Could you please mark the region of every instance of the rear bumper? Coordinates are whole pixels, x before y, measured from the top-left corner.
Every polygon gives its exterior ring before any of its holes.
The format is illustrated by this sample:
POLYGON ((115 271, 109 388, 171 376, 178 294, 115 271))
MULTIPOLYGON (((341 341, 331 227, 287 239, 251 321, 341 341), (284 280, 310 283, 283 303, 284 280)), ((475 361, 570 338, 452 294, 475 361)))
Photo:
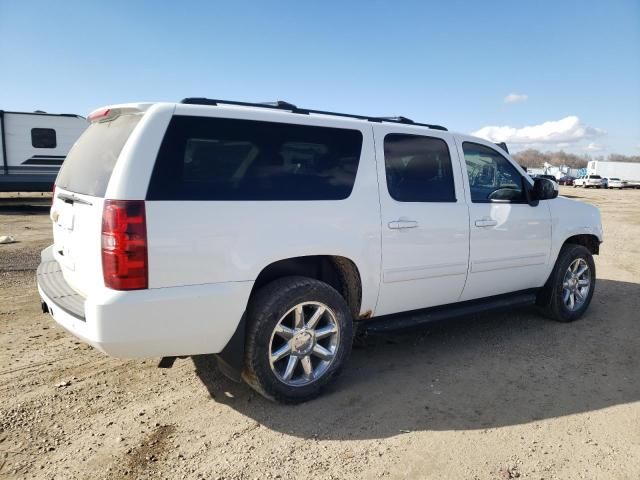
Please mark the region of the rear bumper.
POLYGON ((58 269, 50 247, 42 252, 42 263, 38 270, 38 289, 43 302, 56 322, 81 340, 110 355, 121 358, 135 358, 220 353, 232 337, 246 307, 253 282, 231 282, 122 292, 104 288, 84 298, 80 296, 67 285, 61 272, 57 274, 58 269))

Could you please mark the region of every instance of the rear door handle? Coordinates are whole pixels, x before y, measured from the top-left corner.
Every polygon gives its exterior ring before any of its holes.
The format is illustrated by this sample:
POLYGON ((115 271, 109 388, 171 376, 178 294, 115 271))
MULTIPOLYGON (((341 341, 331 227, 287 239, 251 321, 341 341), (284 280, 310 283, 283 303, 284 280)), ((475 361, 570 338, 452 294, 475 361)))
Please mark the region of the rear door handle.
POLYGON ((495 226, 497 225, 497 221, 492 219, 488 219, 486 218, 484 219, 476 220, 475 222, 475 226, 480 227, 488 227, 495 226))
POLYGON ((414 228, 418 227, 418 223, 417 221, 409 220, 395 220, 397 221, 392 221, 388 223, 388 227, 391 229, 407 229, 414 228))

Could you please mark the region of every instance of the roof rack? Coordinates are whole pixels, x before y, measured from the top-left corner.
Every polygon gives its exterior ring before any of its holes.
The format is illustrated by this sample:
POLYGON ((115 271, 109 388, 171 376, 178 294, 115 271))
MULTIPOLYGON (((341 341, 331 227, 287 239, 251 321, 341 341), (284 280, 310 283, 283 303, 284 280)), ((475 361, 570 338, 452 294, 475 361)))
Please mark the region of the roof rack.
POLYGON ((447 131, 446 127, 439 125, 419 123, 403 116, 387 117, 375 117, 326 111, 300 108, 293 104, 283 101, 257 103, 214 99, 196 97, 184 98, 180 103, 184 104, 199 105, 229 105, 264 108, 289 111, 293 113, 306 115, 311 114, 317 114, 334 116, 364 120, 378 123, 385 122, 407 124, 426 127, 431 129, 447 131))

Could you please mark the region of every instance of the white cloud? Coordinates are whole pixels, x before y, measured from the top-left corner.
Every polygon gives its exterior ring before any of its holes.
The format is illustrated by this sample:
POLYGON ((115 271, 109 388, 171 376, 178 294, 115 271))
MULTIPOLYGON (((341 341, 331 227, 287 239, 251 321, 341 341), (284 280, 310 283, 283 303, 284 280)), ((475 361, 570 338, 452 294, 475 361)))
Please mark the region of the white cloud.
POLYGON ((603 150, 603 146, 601 144, 590 142, 585 148, 585 150, 593 152, 597 152, 603 150))
POLYGON ((528 95, 524 94, 514 93, 509 93, 504 99, 504 103, 513 103, 526 102, 528 99, 528 95))
POLYGON ((538 125, 528 126, 517 128, 509 126, 486 126, 471 134, 486 139, 493 142, 505 142, 508 144, 544 144, 573 143, 583 140, 591 139, 599 137, 605 134, 604 130, 586 125, 576 116, 569 116, 560 120, 552 121, 548 121, 538 125))

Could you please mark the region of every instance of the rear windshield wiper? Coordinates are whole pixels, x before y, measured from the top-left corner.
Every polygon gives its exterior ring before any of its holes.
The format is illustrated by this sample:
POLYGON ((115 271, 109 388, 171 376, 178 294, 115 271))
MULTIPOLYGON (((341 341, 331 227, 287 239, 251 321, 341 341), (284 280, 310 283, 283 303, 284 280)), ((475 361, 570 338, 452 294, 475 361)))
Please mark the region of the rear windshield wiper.
POLYGON ((71 194, 64 193, 60 193, 56 196, 65 202, 71 204, 75 203, 84 204, 91 206, 93 204, 92 203, 88 201, 71 194))

